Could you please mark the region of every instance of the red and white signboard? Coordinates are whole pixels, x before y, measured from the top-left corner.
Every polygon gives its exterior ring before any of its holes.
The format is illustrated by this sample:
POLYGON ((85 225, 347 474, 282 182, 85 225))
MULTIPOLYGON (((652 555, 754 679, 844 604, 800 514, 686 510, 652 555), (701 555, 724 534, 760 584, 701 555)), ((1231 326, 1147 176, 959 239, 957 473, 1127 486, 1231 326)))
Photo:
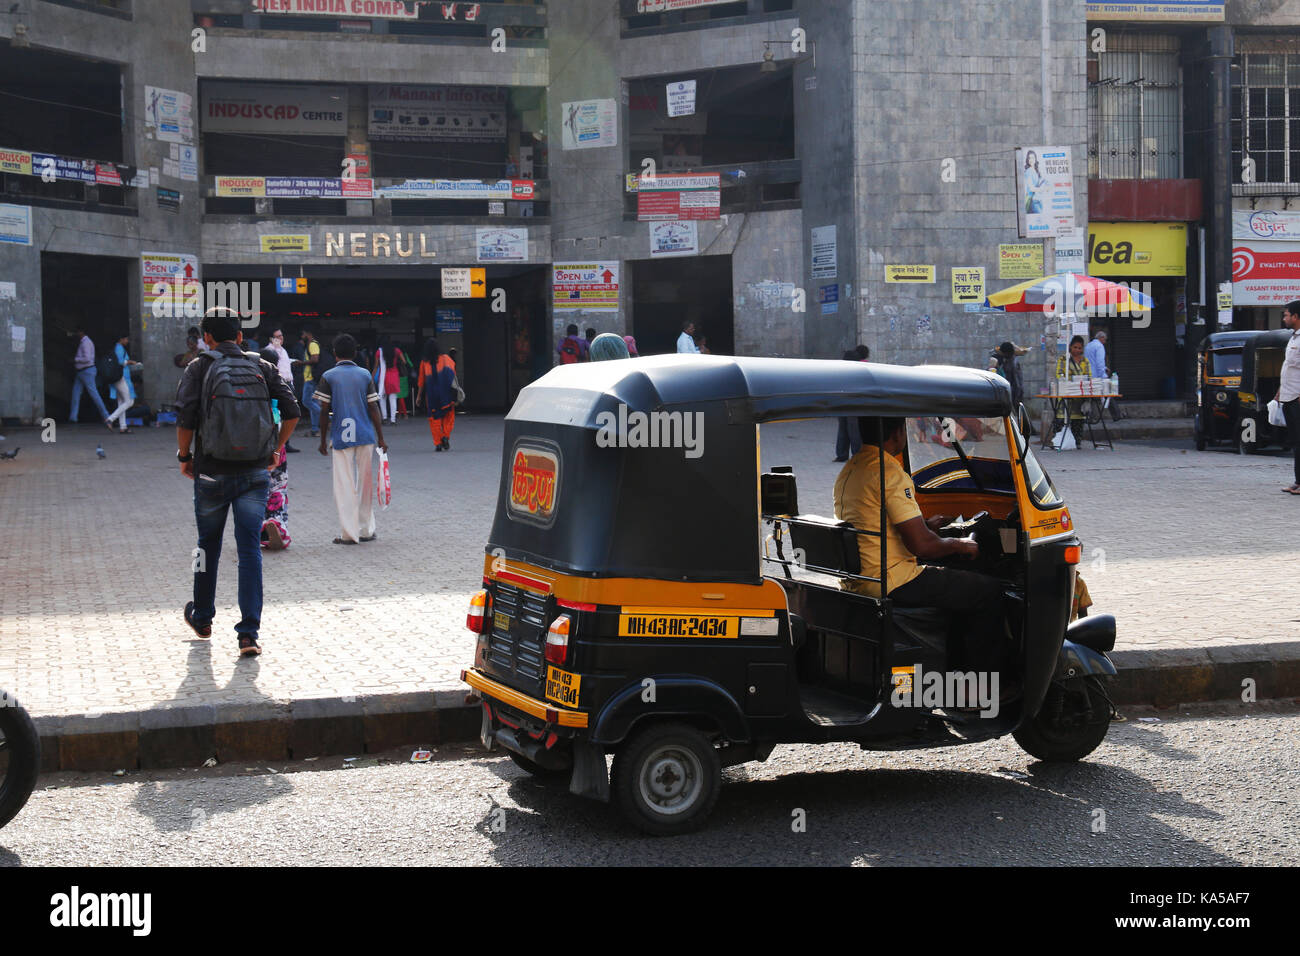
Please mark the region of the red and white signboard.
POLYGON ((638 184, 638 221, 714 220, 720 218, 720 173, 704 174, 663 175, 642 178, 638 184))
POLYGON ((154 317, 154 301, 162 296, 178 304, 199 294, 200 272, 197 257, 189 254, 165 252, 142 252, 141 256, 142 296, 143 318, 149 319, 154 317))
POLYGON ((1274 306, 1283 305, 1300 298, 1300 242, 1272 241, 1265 240, 1246 242, 1238 240, 1233 248, 1233 304, 1239 306, 1274 306))
POLYGON ((668 12, 733 2, 736 0, 638 0, 637 9, 638 14, 644 14, 668 12))
POLYGON ((346 136, 347 132, 347 87, 225 82, 205 82, 201 91, 201 127, 203 132, 266 133, 298 135, 346 136))

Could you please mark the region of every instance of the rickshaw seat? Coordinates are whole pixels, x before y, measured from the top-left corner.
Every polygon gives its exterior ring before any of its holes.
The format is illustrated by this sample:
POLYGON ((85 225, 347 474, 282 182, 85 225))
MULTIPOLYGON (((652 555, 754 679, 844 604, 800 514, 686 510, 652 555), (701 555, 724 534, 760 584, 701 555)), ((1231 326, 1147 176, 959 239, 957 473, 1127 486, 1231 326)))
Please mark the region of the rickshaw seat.
POLYGON ((860 574, 860 564, 857 534, 850 523, 816 515, 798 515, 796 519, 799 523, 790 525, 791 541, 795 548, 803 552, 801 563, 807 566, 852 574, 860 574))

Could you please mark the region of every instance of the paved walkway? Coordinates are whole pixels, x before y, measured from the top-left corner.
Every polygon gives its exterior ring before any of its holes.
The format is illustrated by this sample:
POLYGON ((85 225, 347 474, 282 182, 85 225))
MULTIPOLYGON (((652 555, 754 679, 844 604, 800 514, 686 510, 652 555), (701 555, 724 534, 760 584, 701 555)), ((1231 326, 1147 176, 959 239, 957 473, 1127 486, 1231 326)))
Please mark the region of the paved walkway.
MULTIPOLYGON (((238 618, 233 542, 227 529, 213 640, 195 641, 179 612, 190 595, 190 555, 195 541, 191 484, 176 470, 172 429, 142 429, 123 437, 94 426, 60 426, 53 444, 41 444, 38 431, 10 428, 3 448, 23 447, 16 461, 0 461, 0 522, 6 541, 0 561, 0 682, 38 716, 138 711, 180 704, 246 704, 433 691, 439 706, 454 706, 465 699, 457 672, 472 659, 473 639, 463 626, 468 595, 477 585, 497 487, 502 428, 500 417, 459 417, 451 454, 435 454, 423 421, 389 428, 394 486, 392 507, 378 516, 378 541, 357 547, 336 547, 329 465, 302 431, 290 463, 290 550, 265 556, 264 656, 238 662, 233 625, 238 618)), ((1279 493, 1290 474, 1289 460, 1279 455, 1244 458, 1227 451, 1197 453, 1183 442, 1122 443, 1115 451, 1046 452, 1046 464, 1068 502, 1085 545, 1083 568, 1099 610, 1115 613, 1121 625, 1119 649, 1190 649, 1299 640, 1300 618, 1286 595, 1300 552, 1294 533, 1300 500, 1279 493)), ((834 423, 814 422, 764 428, 765 464, 796 464, 804 510, 830 513, 834 423)))

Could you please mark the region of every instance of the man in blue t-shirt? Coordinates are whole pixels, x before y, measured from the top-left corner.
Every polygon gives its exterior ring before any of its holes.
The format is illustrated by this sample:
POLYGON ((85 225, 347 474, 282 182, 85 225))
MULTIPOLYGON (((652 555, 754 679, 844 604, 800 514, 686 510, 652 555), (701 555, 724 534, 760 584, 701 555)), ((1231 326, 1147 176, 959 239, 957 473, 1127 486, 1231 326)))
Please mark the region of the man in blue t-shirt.
POLYGON ((338 364, 322 375, 313 395, 321 410, 320 454, 328 455, 327 438, 334 448, 332 464, 334 495, 342 532, 332 543, 351 544, 373 540, 376 536, 373 509, 374 482, 371 460, 376 444, 386 454, 387 448, 382 431, 378 391, 370 374, 354 362, 358 345, 352 336, 343 333, 334 340, 333 349, 338 364))

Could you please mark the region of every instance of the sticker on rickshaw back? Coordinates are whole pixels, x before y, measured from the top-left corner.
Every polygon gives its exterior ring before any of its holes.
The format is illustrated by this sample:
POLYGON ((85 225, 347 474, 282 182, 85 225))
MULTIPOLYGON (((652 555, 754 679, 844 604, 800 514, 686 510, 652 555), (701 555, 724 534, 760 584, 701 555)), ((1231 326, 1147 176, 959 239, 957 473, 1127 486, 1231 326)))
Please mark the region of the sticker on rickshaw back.
POLYGON ((555 521, 561 473, 560 448, 553 443, 537 439, 520 439, 512 451, 511 480, 507 512, 512 519, 549 528, 555 521))
POLYGON ((547 699, 565 706, 574 707, 578 706, 581 676, 553 666, 548 666, 545 694, 547 699))

